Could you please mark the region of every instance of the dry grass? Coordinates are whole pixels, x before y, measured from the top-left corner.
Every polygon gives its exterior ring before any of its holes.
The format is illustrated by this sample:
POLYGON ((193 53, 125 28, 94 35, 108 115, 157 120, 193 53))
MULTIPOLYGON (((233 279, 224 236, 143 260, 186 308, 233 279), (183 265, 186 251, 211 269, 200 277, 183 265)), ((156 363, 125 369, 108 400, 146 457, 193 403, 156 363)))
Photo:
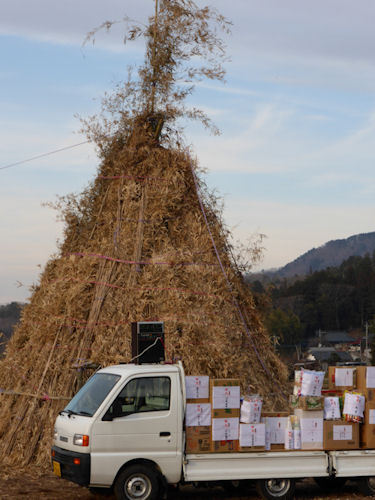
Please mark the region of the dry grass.
MULTIPOLYGON (((76 390, 80 373, 79 366, 88 361, 106 365, 131 359, 130 326, 131 321, 156 319, 165 321, 167 355, 169 359, 182 359, 188 374, 208 374, 215 377, 239 377, 243 382, 243 388, 262 394, 271 406, 283 404, 279 395, 268 397, 276 391, 272 381, 261 367, 234 307, 231 295, 216 259, 197 199, 189 158, 183 151, 165 149, 149 141, 141 129, 129 147, 114 147, 100 168, 99 175, 74 208, 72 199, 65 208, 66 228, 64 241, 57 256, 49 261, 23 315, 21 323, 8 346, 5 359, 0 363, 0 387, 27 395, 1 394, 0 415, 1 455, 10 463, 17 461, 41 463, 47 461, 54 420, 57 413, 76 390)), ((222 226, 214 207, 206 205, 210 226, 227 273, 246 318, 256 346, 274 379, 282 383, 285 379, 285 369, 273 351, 250 294, 228 256, 227 232, 222 226)))

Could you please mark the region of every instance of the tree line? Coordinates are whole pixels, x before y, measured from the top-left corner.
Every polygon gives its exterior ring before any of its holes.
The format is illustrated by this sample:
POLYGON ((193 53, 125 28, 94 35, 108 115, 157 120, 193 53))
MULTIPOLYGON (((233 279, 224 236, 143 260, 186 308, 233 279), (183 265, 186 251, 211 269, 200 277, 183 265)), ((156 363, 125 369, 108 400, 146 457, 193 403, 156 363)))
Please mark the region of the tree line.
POLYGON ((250 285, 255 295, 255 299, 262 308, 265 319, 270 335, 278 338, 280 343, 288 344, 303 343, 316 334, 316 330, 342 330, 349 331, 363 328, 367 321, 371 331, 375 331, 374 327, 375 311, 375 251, 370 255, 350 257, 337 267, 329 267, 324 270, 313 272, 303 277, 296 276, 292 279, 278 279, 265 286, 259 280, 254 282, 250 285))
POLYGON ((12 302, 5 305, 0 305, 0 354, 4 351, 6 343, 10 338, 13 332, 14 327, 18 322, 20 318, 23 304, 16 302, 12 302))

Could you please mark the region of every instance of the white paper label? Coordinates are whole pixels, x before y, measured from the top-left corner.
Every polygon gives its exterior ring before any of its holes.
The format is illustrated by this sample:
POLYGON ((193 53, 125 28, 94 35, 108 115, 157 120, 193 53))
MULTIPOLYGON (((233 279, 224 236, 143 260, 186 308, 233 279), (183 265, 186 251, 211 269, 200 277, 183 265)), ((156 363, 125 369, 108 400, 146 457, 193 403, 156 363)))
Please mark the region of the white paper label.
POLYGON ((186 426, 211 426, 211 404, 198 404, 188 403, 186 406, 186 426))
POLYGON ((288 421, 288 417, 266 417, 265 420, 266 427, 266 431, 269 435, 270 444, 284 444, 285 440, 285 431, 288 421))
POLYGON ((242 447, 265 446, 265 424, 240 424, 240 446, 242 447))
POLYGON ((301 395, 304 396, 320 396, 323 383, 324 379, 324 372, 312 371, 308 370, 304 370, 302 374, 301 395))
POLYGON ((323 442, 323 419, 313 419, 308 418, 300 420, 301 430, 301 441, 304 443, 313 443, 317 442, 319 443, 323 442))
POLYGON ((333 440, 352 440, 352 426, 348 425, 343 425, 337 426, 339 425, 333 425, 333 440))
POLYGON ((212 437, 213 441, 218 441, 237 440, 239 437, 239 418, 214 418, 212 421, 212 437))
POLYGON ((185 376, 186 392, 186 399, 209 399, 209 376, 185 376))
POLYGON ((375 409, 370 409, 369 412, 369 424, 375 424, 375 409))
POLYGON ((335 385, 338 386, 353 386, 353 373, 355 369, 353 368, 336 368, 335 371, 335 385))
POLYGON ((324 419, 329 420, 340 419, 341 415, 340 416, 340 411, 339 398, 337 397, 326 397, 324 400, 324 419))
POLYGON ((363 417, 365 404, 365 397, 360 395, 354 394, 346 393, 345 398, 343 413, 349 415, 363 417))
POLYGON ((212 400, 214 409, 229 409, 240 408, 240 386, 213 386, 213 396, 212 400))
POLYGON ((375 367, 367 367, 366 370, 366 387, 369 388, 375 388, 375 367))

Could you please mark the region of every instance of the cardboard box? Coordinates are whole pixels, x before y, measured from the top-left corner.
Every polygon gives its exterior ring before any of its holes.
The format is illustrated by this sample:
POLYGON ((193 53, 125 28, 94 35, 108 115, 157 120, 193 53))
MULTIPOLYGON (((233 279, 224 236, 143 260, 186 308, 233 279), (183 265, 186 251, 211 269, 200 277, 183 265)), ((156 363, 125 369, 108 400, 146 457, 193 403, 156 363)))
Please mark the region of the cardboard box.
MULTIPOLYGON (((301 450, 323 450, 323 418, 300 418, 301 436, 301 450)), ((310 414, 314 412, 307 412, 303 410, 294 410, 304 412, 310 414)))
POLYGON ((201 454, 206 453, 210 453, 212 448, 211 437, 211 426, 197 426, 193 427, 186 427, 186 452, 189 453, 201 454))
POLYGON ((210 403, 209 394, 209 376, 186 376, 185 379, 186 395, 186 399, 188 403, 210 403))
POLYGON ((285 450, 285 431, 288 421, 288 412, 282 412, 284 416, 270 417, 262 417, 262 421, 266 426, 266 450, 285 450))
POLYGON ((371 366, 372 367, 362 366, 357 366, 357 387, 358 391, 362 393, 366 398, 366 402, 371 402, 375 401, 375 367, 371 366))
POLYGON ((324 450, 344 450, 359 449, 359 444, 360 424, 356 423, 334 420, 326 420, 323 425, 324 432, 323 441, 324 450))
POLYGON ((343 391, 347 390, 351 391, 357 388, 357 367, 348 367, 332 366, 328 366, 328 388, 330 389, 343 391))
POLYGON ((366 449, 375 449, 375 401, 371 401, 366 403, 365 408, 364 421, 360 428, 360 444, 361 448, 366 449))
POLYGON ((239 418, 230 417, 230 418, 212 418, 211 439, 211 450, 216 453, 221 452, 233 452, 239 450, 239 418))
POLYGON ((266 434, 265 427, 265 423, 250 424, 242 423, 240 424, 239 451, 244 452, 265 451, 266 434))
POLYGON ((239 379, 210 379, 210 399, 212 406, 212 418, 236 418, 240 416, 240 383, 239 379))
MULTIPOLYGON (((287 419, 290 413, 286 411, 274 412, 270 412, 262 411, 262 415, 261 420, 263 423, 265 418, 278 418, 287 419)), ((285 443, 272 443, 271 441, 270 450, 271 451, 285 451, 285 443)))
POLYGON ((297 396, 291 395, 289 399, 290 405, 292 409, 299 408, 307 411, 320 410, 324 409, 324 396, 297 396))

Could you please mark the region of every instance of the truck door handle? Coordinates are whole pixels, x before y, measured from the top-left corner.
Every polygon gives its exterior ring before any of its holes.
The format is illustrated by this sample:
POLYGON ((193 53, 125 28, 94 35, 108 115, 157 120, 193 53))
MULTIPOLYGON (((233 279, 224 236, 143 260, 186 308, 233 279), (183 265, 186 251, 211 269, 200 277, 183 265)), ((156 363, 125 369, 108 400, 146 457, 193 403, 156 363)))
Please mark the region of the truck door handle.
POLYGON ((159 436, 162 437, 167 437, 171 435, 171 433, 169 432, 160 432, 159 436))

